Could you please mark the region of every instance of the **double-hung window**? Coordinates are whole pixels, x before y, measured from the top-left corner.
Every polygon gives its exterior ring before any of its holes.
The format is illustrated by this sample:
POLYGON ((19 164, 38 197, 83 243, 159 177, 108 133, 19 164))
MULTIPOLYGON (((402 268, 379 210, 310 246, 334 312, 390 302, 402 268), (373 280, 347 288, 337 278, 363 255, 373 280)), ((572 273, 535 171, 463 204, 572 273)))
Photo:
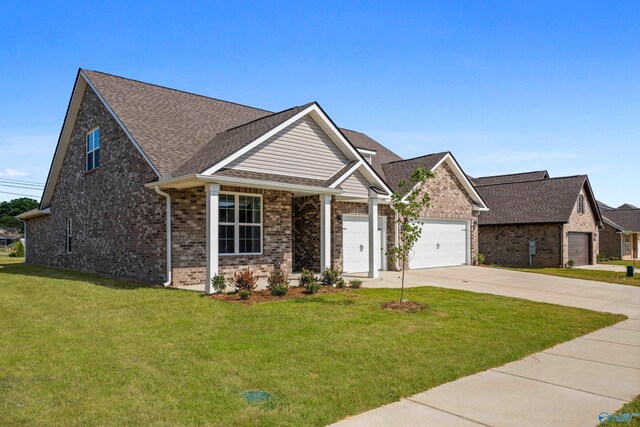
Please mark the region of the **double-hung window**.
POLYGON ((219 254, 260 254, 262 251, 262 199, 260 195, 235 194, 221 193, 219 197, 219 254))
POLYGON ((86 170, 90 171, 100 166, 100 129, 96 128, 88 133, 86 137, 86 170))
POLYGON ((72 222, 70 218, 66 220, 65 241, 65 243, 66 253, 71 253, 72 251, 72 222))
POLYGON ((630 254, 631 252, 631 236, 628 234, 624 234, 624 254, 630 254))

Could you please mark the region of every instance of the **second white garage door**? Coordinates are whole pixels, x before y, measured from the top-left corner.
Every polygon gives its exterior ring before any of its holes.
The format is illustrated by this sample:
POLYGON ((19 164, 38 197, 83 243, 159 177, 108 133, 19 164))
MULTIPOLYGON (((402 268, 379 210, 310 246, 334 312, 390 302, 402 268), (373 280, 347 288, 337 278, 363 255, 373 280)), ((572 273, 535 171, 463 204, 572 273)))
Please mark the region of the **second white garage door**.
POLYGON ((409 264, 412 269, 439 267, 462 265, 467 263, 468 243, 468 221, 440 220, 421 220, 417 222, 422 223, 422 235, 414 247, 412 257, 409 264))

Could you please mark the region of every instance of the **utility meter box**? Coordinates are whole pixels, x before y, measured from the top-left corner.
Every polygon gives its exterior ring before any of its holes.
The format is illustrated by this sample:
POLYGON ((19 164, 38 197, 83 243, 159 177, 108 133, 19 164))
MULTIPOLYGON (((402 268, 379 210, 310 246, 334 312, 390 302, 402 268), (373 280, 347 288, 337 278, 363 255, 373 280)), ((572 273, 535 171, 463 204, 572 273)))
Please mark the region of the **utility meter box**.
POLYGON ((529 255, 536 255, 536 240, 529 240, 529 255))

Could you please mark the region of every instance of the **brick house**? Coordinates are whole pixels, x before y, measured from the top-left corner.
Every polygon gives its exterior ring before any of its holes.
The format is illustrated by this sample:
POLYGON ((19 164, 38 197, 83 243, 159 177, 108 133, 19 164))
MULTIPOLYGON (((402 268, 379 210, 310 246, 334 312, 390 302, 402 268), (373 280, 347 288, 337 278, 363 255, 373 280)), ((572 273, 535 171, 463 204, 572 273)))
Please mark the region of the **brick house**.
MULTIPOLYGON (((432 205, 424 211, 423 226, 440 232, 442 236, 426 240, 416 254, 416 260, 435 247, 444 254, 437 266, 475 263, 477 248, 477 216, 486 206, 450 152, 405 160, 363 133, 339 128, 315 101, 277 113, 93 71, 79 69, 78 73, 39 209, 20 215, 26 224, 27 262, 90 271, 168 285, 204 285, 213 274, 231 275, 235 270, 250 269, 263 278, 276 267, 288 273, 305 267, 318 271, 331 267, 347 272, 366 272, 376 278, 379 270, 395 268, 384 254, 396 240, 395 215, 389 204, 392 191, 411 168, 424 165, 437 176, 425 184, 432 197, 432 205)), ((416 261, 413 267, 432 266, 416 261)))
POLYGON ((477 191, 486 202, 490 210, 479 215, 479 250, 485 257, 487 263, 516 267, 563 267, 571 260, 577 265, 594 264, 599 250, 599 230, 602 226, 602 218, 588 179, 586 175, 550 178, 546 171, 526 173, 473 179, 477 191), (535 253, 530 255, 530 244, 535 253))
POLYGON ((599 235, 599 243, 600 253, 606 257, 614 257, 627 260, 640 258, 640 209, 632 207, 627 204, 615 209, 608 207, 607 205, 601 204, 603 222, 604 226, 599 235))

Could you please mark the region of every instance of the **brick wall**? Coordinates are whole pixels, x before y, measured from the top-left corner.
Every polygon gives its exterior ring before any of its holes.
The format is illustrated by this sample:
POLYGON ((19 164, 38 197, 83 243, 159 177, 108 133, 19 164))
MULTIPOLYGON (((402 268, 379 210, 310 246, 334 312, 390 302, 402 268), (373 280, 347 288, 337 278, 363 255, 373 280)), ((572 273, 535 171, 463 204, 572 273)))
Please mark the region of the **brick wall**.
POLYGON ((84 94, 52 198, 50 215, 28 220, 27 262, 99 273, 157 283, 165 281, 165 199, 143 186, 157 177, 91 89, 87 88, 84 94), (85 173, 85 134, 97 125, 101 131, 101 167, 85 173), (65 228, 68 217, 72 220, 72 253, 67 255, 65 244, 65 228))
POLYGON ((604 228, 599 230, 599 246, 600 252, 604 254, 607 257, 616 257, 621 258, 621 235, 617 232, 615 228, 608 224, 604 223, 604 228))
MULTIPOLYGON (((231 192, 261 194, 263 198, 263 250, 261 255, 219 255, 219 273, 230 279, 235 271, 248 269, 263 279, 277 266, 289 274, 292 270, 292 193, 280 191, 239 187, 221 186, 221 192, 231 192)), ((177 286, 200 284, 206 283, 206 203, 204 186, 181 190, 172 190, 172 211, 173 283, 177 286)))
POLYGON ((557 267, 561 265, 560 253, 561 225, 557 224, 520 224, 516 225, 483 225, 479 227, 479 251, 485 255, 486 263, 514 267, 529 267, 529 240, 536 240, 537 254, 534 258, 534 267, 557 267))
POLYGON ((320 222, 320 199, 318 195, 299 197, 293 199, 293 240, 294 270, 299 272, 303 268, 310 269, 317 272, 320 268, 320 247, 321 243, 320 222))

